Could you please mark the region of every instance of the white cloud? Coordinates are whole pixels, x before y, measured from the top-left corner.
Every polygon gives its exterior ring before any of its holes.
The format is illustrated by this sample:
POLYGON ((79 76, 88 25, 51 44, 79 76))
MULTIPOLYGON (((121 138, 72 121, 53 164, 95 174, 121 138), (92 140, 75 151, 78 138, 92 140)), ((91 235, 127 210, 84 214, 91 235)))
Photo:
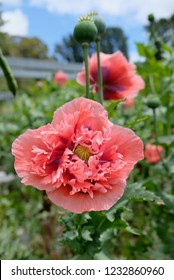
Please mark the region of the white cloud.
POLYGON ((67 0, 30 0, 30 5, 41 6, 47 8, 49 11, 54 12, 60 13, 77 14, 81 14, 81 15, 85 14, 90 11, 95 11, 101 12, 105 11, 107 13, 108 11, 113 14, 113 7, 114 9, 114 13, 118 14, 121 1, 122 0, 117 0, 117 2, 113 5, 114 1, 110 0, 109 6, 107 0, 77 0, 73 1, 67 0))
POLYGON ((10 6, 14 6, 12 7, 16 6, 16 7, 21 5, 22 4, 22 0, 1 0, 0 3, 3 5, 10 6))
POLYGON ((50 11, 50 12, 54 12, 62 14, 64 13, 82 15, 90 11, 96 11, 102 14, 108 14, 116 16, 129 16, 130 13, 136 20, 145 23, 148 13, 154 13, 157 18, 170 16, 174 10, 174 1, 172 0, 158 1, 160 0, 130 0, 125 2, 122 0, 76 0, 72 1, 68 0, 30 0, 31 5, 44 7, 50 11))
POLYGON ((5 22, 5 24, 1 27, 1 31, 4 32, 11 34, 9 35, 13 35, 26 36, 28 33, 28 28, 29 22, 27 16, 19 9, 15 9, 17 10, 9 11, 4 11, 2 15, 2 17, 5 22))
POLYGON ((137 0, 133 0, 128 3, 129 8, 133 13, 135 10, 135 15, 137 20, 143 23, 145 23, 147 20, 147 15, 151 13, 153 13, 157 19, 164 17, 168 17, 172 15, 174 11, 174 1, 172 0, 158 1, 160 0, 145 0, 141 1, 137 0), (130 4, 133 3, 133 5, 130 4))

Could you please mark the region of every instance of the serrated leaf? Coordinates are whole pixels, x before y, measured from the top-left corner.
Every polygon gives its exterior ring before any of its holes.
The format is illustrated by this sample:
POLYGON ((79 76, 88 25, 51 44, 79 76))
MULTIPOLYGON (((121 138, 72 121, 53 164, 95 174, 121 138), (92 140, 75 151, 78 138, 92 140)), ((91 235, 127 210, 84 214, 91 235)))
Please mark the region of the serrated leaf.
POLYGON ((91 231, 90 231, 87 229, 83 229, 81 233, 82 236, 84 240, 88 241, 92 241, 93 239, 91 236, 91 231))
POLYGON ((115 218, 114 216, 116 212, 117 212, 119 208, 126 208, 126 206, 130 200, 139 201, 152 201, 160 205, 164 204, 164 201, 154 193, 148 190, 140 183, 136 183, 128 185, 127 186, 124 193, 124 194, 120 199, 110 210, 106 211, 106 215, 108 219, 112 222, 113 222, 115 218))
POLYGON ((99 240, 102 242, 104 242, 111 239, 112 237, 116 235, 117 231, 114 227, 114 230, 113 228, 109 228, 107 229, 103 232, 101 234, 99 240))
POLYGON ((150 46, 145 45, 141 43, 137 43, 136 45, 137 45, 138 52, 140 56, 149 58, 152 57, 151 50, 150 51, 150 46))
POLYGON ((126 188, 125 192, 123 196, 120 200, 123 202, 124 200, 128 200, 127 201, 131 199, 131 200, 146 201, 153 201, 158 204, 160 205, 164 203, 161 198, 156 195, 155 193, 148 190, 140 183, 136 183, 132 184, 128 184, 126 188))
POLYGON ((131 226, 130 225, 127 221, 126 219, 127 217, 127 213, 131 211, 132 210, 127 210, 129 211, 125 211, 121 213, 121 219, 125 224, 125 231, 129 232, 133 234, 138 235, 140 234, 136 228, 134 228, 131 226))
POLYGON ((110 118, 114 116, 116 108, 117 108, 118 104, 120 104, 120 103, 125 101, 127 99, 125 98, 123 99, 121 99, 116 101, 112 101, 104 108, 107 110, 108 114, 108 118, 110 118))
POLYGON ((136 119, 132 122, 126 125, 128 128, 133 128, 135 125, 145 121, 151 117, 149 116, 143 116, 141 117, 136 119))
POLYGON ((174 212, 174 195, 168 194, 164 192, 160 192, 161 198, 162 196, 164 203, 165 201, 165 205, 169 210, 169 212, 173 214, 174 212))
POLYGON ((75 231, 67 231, 64 235, 64 239, 67 239, 72 240, 76 239, 77 235, 78 237, 78 232, 74 230, 75 231))
POLYGON ((112 227, 117 228, 115 229, 121 230, 126 232, 130 232, 130 233, 138 235, 139 233, 136 229, 131 227, 127 221, 126 219, 126 215, 124 214, 127 214, 128 210, 129 209, 125 208, 125 212, 123 209, 122 213, 121 213, 119 218, 117 217, 118 218, 114 217, 116 218, 112 221, 112 227))
POLYGON ((74 220, 75 224, 83 225, 84 224, 88 223, 88 222, 91 218, 88 212, 87 213, 79 214, 81 215, 76 215, 74 216, 74 220))

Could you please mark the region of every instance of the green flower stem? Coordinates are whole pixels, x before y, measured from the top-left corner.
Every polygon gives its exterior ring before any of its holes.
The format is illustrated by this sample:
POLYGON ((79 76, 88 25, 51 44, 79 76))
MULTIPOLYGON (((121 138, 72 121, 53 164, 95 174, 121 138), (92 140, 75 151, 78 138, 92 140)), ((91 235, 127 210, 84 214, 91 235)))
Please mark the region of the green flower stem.
POLYGON ((97 37, 96 42, 97 59, 98 67, 98 88, 97 99, 100 104, 103 104, 103 87, 102 72, 100 62, 100 37, 97 37))
POLYGON ((161 159, 162 164, 165 170, 168 171, 168 167, 165 163, 162 156, 161 155, 158 149, 158 144, 159 144, 158 140, 157 127, 156 114, 156 110, 154 107, 153 112, 153 124, 155 136, 155 144, 157 145, 156 148, 157 152, 159 155, 161 159))
POLYGON ((86 98, 89 98, 89 88, 90 84, 89 79, 89 75, 88 60, 88 43, 83 43, 82 45, 84 56, 85 67, 86 81, 86 98))
POLYGON ((170 96, 166 107, 166 134, 169 135, 171 134, 171 130, 170 117, 170 96))
POLYGON ((0 48, 0 67, 1 67, 7 82, 8 87, 10 91, 11 91, 14 96, 17 94, 17 83, 13 75, 9 65, 0 48))
POLYGON ((155 136, 155 140, 156 144, 158 144, 158 140, 157 129, 156 114, 156 109, 155 108, 151 110, 153 110, 153 125, 155 136))

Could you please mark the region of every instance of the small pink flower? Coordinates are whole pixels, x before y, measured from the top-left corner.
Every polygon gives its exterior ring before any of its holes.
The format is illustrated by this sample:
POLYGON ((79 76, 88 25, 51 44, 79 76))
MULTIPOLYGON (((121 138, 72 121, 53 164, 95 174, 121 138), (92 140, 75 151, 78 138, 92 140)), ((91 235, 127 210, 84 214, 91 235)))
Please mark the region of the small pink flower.
POLYGON ((147 161, 147 162, 152 163, 159 163, 157 162, 161 161, 163 153, 164 153, 164 150, 162 146, 158 145, 153 145, 149 143, 148 143, 145 148, 145 157, 147 161))
POLYGON ((127 109, 135 107, 135 103, 134 98, 130 99, 129 99, 124 102, 123 103, 124 108, 127 109))
POLYGON ((37 80, 36 85, 38 88, 42 88, 43 86, 43 85, 42 81, 38 81, 37 80))
POLYGON ((59 70, 55 75, 53 79, 54 83, 55 82, 62 87, 64 87, 68 79, 67 76, 63 71, 59 70))
POLYGON ((131 130, 111 123, 108 119, 107 113, 99 103, 81 97, 67 103, 55 111, 51 125, 50 123, 37 129, 28 130, 16 139, 13 143, 12 148, 12 152, 15 157, 15 170, 25 185, 31 185, 41 190, 45 190, 50 200, 57 205, 76 213, 81 213, 86 211, 101 210, 107 210, 121 197, 124 191, 127 178, 137 161, 143 159, 143 144, 140 138, 131 130))
MULTIPOLYGON (((135 97, 138 93, 138 91, 144 88, 144 81, 140 76, 136 74, 136 66, 132 64, 128 63, 128 62, 124 55, 119 51, 111 54, 100 53, 101 66, 103 79, 103 91, 104 99, 109 99, 116 100, 126 98, 127 100, 135 97)), ((97 55, 93 54, 89 60, 89 65, 90 83, 93 87, 93 91, 96 93, 98 90, 98 74, 97 59, 97 55)), ((85 70, 83 67, 82 71, 77 74, 77 82, 82 85, 86 85, 85 76, 85 70)))

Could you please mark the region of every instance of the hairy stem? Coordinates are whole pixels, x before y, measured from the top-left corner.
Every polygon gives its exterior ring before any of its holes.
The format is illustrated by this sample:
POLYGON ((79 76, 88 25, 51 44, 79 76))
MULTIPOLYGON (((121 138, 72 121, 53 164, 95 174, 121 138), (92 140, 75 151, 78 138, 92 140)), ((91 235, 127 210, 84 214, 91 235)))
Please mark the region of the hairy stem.
POLYGON ((153 125, 155 136, 155 140, 156 144, 158 144, 158 140, 157 129, 156 114, 156 110, 154 108, 153 111, 153 125))
POLYGON ((89 98, 89 88, 90 84, 89 79, 89 75, 88 60, 88 44, 86 43, 84 43, 82 44, 84 56, 85 67, 86 83, 86 98, 89 98))
POLYGON ((103 84, 102 73, 100 61, 100 39, 101 38, 97 37, 96 42, 97 59, 98 67, 98 89, 97 98, 98 102, 102 104, 103 102, 103 84))

